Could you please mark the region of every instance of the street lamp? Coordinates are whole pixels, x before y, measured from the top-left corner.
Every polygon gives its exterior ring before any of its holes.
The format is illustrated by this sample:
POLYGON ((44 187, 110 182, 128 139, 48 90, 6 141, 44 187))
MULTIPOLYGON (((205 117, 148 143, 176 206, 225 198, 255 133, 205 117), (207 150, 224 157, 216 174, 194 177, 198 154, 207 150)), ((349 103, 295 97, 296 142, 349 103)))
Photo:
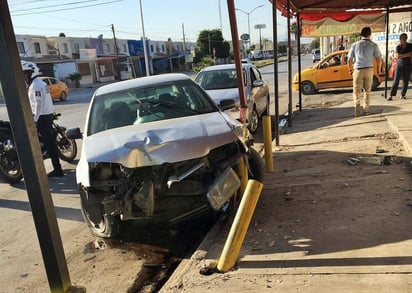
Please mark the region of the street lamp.
POLYGON ((250 19, 249 17, 252 12, 259 8, 264 6, 263 4, 258 6, 257 6, 248 12, 245 11, 241 9, 238 8, 234 9, 242 12, 247 15, 248 21, 248 26, 249 42, 249 47, 250 49, 250 44, 251 40, 250 35, 250 19))

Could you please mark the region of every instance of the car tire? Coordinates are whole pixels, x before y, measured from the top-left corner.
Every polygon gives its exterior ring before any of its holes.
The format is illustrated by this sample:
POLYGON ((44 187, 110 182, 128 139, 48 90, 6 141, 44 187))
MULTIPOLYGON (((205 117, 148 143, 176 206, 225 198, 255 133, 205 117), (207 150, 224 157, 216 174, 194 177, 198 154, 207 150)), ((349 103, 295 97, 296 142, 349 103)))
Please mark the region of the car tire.
POLYGON ((64 92, 62 92, 60 98, 61 101, 66 101, 67 97, 67 94, 64 92))
POLYGON ((376 91, 378 88, 380 83, 379 82, 378 78, 374 76, 373 79, 371 89, 372 91, 376 91))
POLYGON ((259 116, 255 106, 254 106, 248 122, 248 128, 251 133, 255 133, 257 130, 259 126, 259 116))
POLYGON ((80 192, 81 204, 81 211, 82 215, 90 230, 93 235, 103 238, 115 238, 119 236, 120 226, 120 219, 116 218, 118 217, 105 214, 103 210, 103 206, 99 198, 94 195, 90 196, 87 200, 84 190, 80 192))
POLYGON ((306 82, 303 82, 301 87, 302 91, 303 94, 305 95, 309 95, 315 93, 315 88, 312 82, 308 81, 304 81, 306 82))
POLYGON ((263 161, 259 154, 255 149, 251 147, 248 151, 247 155, 248 167, 248 175, 249 179, 252 179, 261 182, 263 182, 264 178, 265 170, 263 161))

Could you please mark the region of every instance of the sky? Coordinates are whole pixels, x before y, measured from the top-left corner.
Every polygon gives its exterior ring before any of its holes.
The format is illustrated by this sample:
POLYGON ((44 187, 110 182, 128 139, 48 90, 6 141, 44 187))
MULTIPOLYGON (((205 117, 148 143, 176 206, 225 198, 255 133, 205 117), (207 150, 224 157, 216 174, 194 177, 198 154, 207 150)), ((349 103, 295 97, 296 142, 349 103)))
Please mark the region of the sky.
MULTIPOLYGON (((221 29, 224 40, 231 41, 231 36, 227 0, 179 0, 175 1, 167 0, 71 0, 67 1, 49 0, 7 0, 15 34, 54 36, 64 33, 68 37, 97 37, 102 34, 104 38, 113 38, 112 25, 117 39, 140 39, 143 35, 143 30, 146 38, 157 41, 171 39, 177 41, 196 42, 199 32, 203 30, 221 29), (143 26, 141 16, 143 14, 143 26)), ((236 11, 236 16, 239 36, 249 31, 248 20, 249 16, 251 44, 259 43, 260 37, 273 40, 273 23, 271 2, 267 0, 234 0, 236 11), (254 27, 258 24, 262 24, 267 27, 260 30, 254 27)), ((287 20, 278 13, 277 24, 278 41, 287 40, 287 20)))

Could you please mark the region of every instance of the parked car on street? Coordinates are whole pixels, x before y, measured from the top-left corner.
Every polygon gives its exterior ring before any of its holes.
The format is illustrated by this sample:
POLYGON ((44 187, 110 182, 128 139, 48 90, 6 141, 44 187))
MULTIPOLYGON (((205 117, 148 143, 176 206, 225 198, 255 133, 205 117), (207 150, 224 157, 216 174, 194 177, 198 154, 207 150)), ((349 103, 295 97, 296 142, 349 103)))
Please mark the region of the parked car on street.
MULTIPOLYGON (((301 71, 301 85, 302 93, 306 95, 313 94, 317 91, 323 89, 333 88, 352 87, 353 85, 353 80, 352 76, 349 72, 347 62, 349 49, 331 53, 311 67, 301 71)), ((376 90, 380 84, 385 78, 385 73, 379 75, 376 61, 374 61, 374 73, 372 86, 372 90, 376 90)), ((293 81, 293 89, 297 91, 299 90, 299 75, 295 74, 293 81)))
MULTIPOLYGON (((204 88, 218 106, 224 101, 231 100, 235 101, 235 107, 226 112, 236 119, 240 120, 240 97, 238 87, 238 83, 235 64, 226 64, 224 65, 216 65, 204 68, 195 76, 194 80, 204 88)), ((246 117, 249 130, 253 133, 258 129, 261 116, 267 113, 267 108, 269 104, 269 86, 267 82, 263 80, 261 73, 256 66, 250 63, 242 63, 242 68, 248 109, 246 117)))
POLYGON ((314 49, 312 52, 312 59, 314 64, 316 61, 320 61, 321 57, 320 53, 320 49, 314 49))
POLYGON ((68 95, 69 95, 69 89, 67 85, 63 82, 53 77, 43 76, 39 77, 47 84, 51 95, 54 101, 55 100, 59 100, 64 101, 66 100, 68 95))
POLYGON ((122 233, 123 224, 129 222, 174 224, 191 218, 219 213, 226 209, 241 186, 240 182, 248 178, 262 181, 264 175, 263 162, 260 156, 251 146, 253 142, 250 135, 244 137, 240 123, 220 110, 201 87, 185 74, 164 74, 118 82, 100 87, 93 94, 88 111, 83 135, 78 130, 68 134, 70 138, 83 138, 81 156, 76 171, 83 216, 93 234, 102 237, 115 237, 122 233))

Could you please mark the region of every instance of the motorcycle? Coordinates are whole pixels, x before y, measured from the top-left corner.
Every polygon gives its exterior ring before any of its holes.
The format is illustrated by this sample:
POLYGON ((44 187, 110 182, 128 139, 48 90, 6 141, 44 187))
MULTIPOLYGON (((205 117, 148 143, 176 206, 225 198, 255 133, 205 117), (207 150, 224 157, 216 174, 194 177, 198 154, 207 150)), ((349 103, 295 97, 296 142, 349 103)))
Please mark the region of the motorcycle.
MULTIPOLYGON (((22 180, 23 176, 11 128, 10 122, 0 120, 0 178, 10 184, 16 184, 22 180)), ((55 132, 56 140, 60 159, 67 162, 70 162, 74 160, 77 154, 77 144, 75 140, 67 137, 67 128, 59 125, 55 122, 62 113, 54 113, 52 127, 55 132)), ((49 158, 49 157, 39 135, 40 145, 43 159, 49 158)))

